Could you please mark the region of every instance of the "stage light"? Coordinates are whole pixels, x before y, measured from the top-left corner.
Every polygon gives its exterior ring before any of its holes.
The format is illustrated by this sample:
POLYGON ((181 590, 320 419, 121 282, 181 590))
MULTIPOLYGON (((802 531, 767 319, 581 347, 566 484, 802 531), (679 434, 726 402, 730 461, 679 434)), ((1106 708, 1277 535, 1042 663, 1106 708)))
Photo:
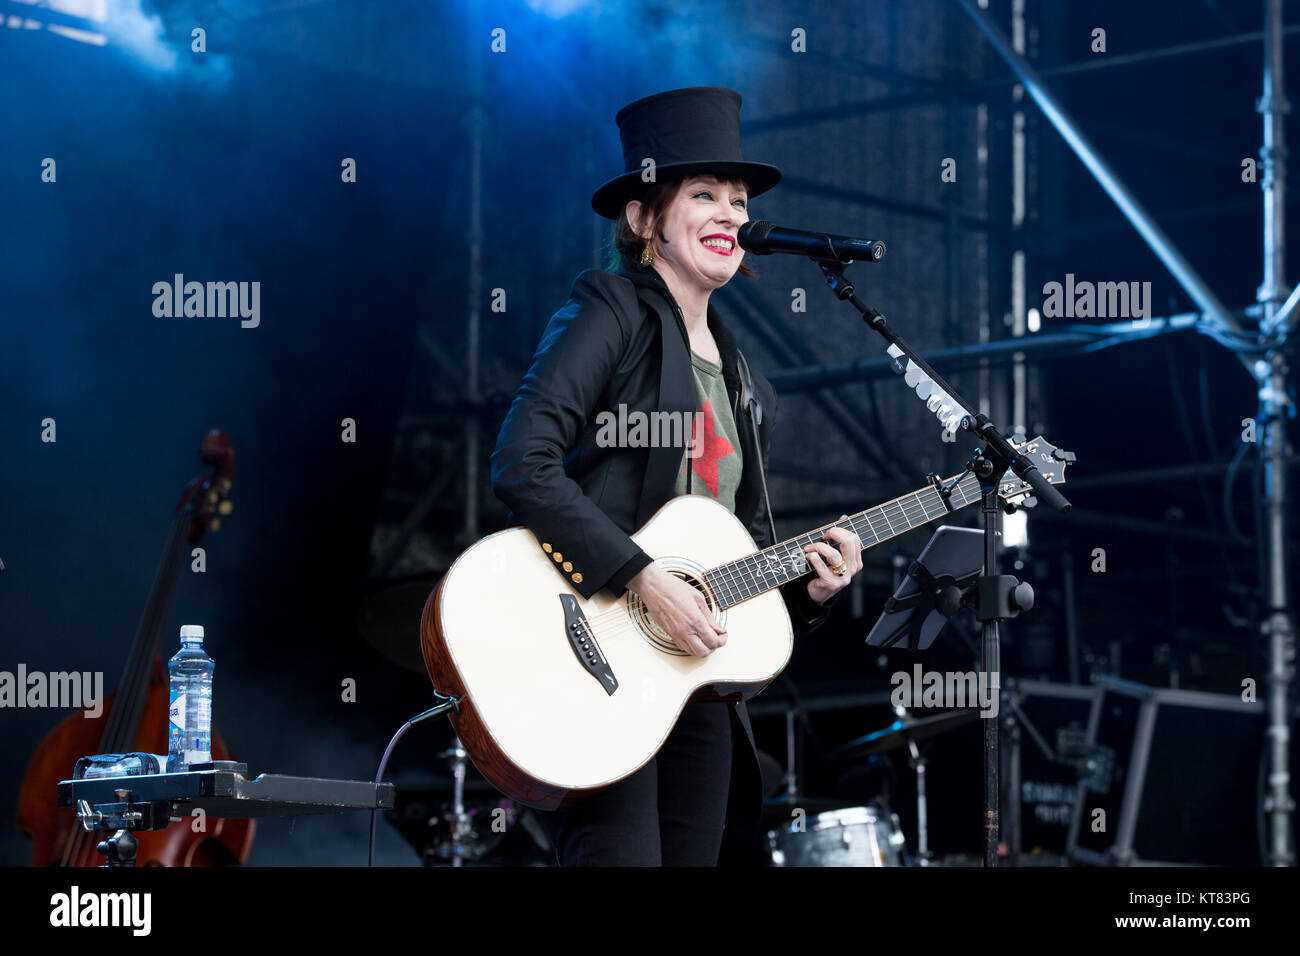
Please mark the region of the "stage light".
POLYGON ((14 4, 25 4, 31 6, 40 19, 10 14, 7 18, 0 13, 0 25, 13 29, 38 30, 43 26, 50 32, 75 41, 103 47, 107 41, 105 35, 85 27, 103 22, 107 16, 107 0, 22 0, 10 0, 14 4))
POLYGON ((568 16, 588 4, 588 0, 526 0, 527 5, 536 12, 556 19, 568 16))
POLYGON ((1018 509, 1015 513, 1003 516, 1002 542, 1005 548, 1020 548, 1027 547, 1029 543, 1028 527, 1027 522, 1028 512, 1023 509, 1018 509))

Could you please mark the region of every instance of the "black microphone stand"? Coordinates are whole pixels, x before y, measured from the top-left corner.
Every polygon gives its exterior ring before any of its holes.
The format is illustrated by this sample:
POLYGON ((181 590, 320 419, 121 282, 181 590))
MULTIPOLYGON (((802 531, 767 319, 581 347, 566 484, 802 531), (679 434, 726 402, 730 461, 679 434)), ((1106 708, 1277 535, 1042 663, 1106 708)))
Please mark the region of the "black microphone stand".
MULTIPOLYGON (((1014 448, 990 420, 967 402, 902 339, 886 323, 885 316, 860 300, 843 272, 849 263, 833 258, 809 255, 825 275, 828 286, 838 298, 848 302, 858 310, 865 322, 888 342, 897 367, 919 369, 936 387, 930 398, 951 421, 958 416, 957 406, 964 411, 957 425, 987 443, 970 464, 981 485, 984 543, 984 569, 978 583, 976 614, 982 625, 980 670, 987 675, 996 701, 999 695, 1000 667, 999 623, 1032 606, 1032 588, 1009 575, 998 575, 997 546, 1001 528, 998 487, 1008 468, 1034 489, 1036 496, 1058 511, 1067 512, 1072 504, 1047 480, 1031 458, 1014 448)), ((984 866, 997 866, 999 839, 999 781, 998 718, 990 717, 984 722, 984 866)), ((1056 451, 1059 461, 1073 461, 1072 453, 1056 451)))

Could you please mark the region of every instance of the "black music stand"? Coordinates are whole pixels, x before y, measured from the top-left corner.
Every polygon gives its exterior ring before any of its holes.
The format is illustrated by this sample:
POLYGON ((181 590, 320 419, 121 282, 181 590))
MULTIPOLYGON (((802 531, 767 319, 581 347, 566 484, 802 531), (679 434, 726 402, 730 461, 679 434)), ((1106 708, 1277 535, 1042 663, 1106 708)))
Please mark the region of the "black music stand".
MULTIPOLYGON (((984 534, 978 530, 942 525, 935 532, 885 605, 883 612, 866 638, 869 646, 924 651, 930 647, 949 619, 962 605, 964 597, 975 587, 983 569, 984 534)), ((871 743, 870 737, 901 731, 905 733, 910 765, 916 774, 918 831, 917 860, 922 867, 929 864, 928 827, 928 803, 926 789, 926 759, 912 735, 907 733, 909 726, 900 720, 892 728, 845 746, 860 750, 871 743)), ((953 715, 945 713, 911 722, 918 728, 927 723, 946 723, 953 715)), ((899 709, 900 717, 906 716, 906 709, 899 709)))
POLYGON ((964 597, 975 585, 983 569, 983 532, 974 529, 941 525, 935 532, 918 557, 909 567, 905 578, 885 604, 883 612, 868 635, 866 643, 870 646, 923 651, 929 648, 951 616, 961 607, 964 597))

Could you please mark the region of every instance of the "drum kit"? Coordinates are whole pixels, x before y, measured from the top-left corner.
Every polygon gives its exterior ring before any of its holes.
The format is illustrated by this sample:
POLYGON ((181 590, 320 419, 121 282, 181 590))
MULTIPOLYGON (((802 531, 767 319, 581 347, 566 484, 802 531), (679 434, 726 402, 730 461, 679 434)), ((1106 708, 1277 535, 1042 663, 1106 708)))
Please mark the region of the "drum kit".
POLYGON ((853 762, 895 750, 907 749, 917 782, 917 850, 914 857, 909 857, 903 829, 886 796, 877 797, 869 806, 841 806, 838 801, 799 796, 793 758, 793 746, 786 776, 787 792, 764 801, 767 812, 781 811, 782 824, 767 831, 766 844, 772 866, 832 867, 932 865, 926 825, 925 758, 918 746, 923 741, 976 719, 977 709, 961 709, 913 719, 904 707, 895 707, 897 719, 888 726, 848 742, 832 751, 831 758, 843 762, 853 762))

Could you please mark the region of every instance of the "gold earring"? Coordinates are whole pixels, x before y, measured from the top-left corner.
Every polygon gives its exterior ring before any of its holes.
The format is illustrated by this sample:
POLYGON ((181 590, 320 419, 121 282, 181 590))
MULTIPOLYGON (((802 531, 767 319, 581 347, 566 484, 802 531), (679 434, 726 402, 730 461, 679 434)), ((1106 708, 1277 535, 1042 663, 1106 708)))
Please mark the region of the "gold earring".
POLYGON ((653 261, 654 257, 649 244, 647 242, 640 257, 640 263, 642 267, 649 267, 653 261))

